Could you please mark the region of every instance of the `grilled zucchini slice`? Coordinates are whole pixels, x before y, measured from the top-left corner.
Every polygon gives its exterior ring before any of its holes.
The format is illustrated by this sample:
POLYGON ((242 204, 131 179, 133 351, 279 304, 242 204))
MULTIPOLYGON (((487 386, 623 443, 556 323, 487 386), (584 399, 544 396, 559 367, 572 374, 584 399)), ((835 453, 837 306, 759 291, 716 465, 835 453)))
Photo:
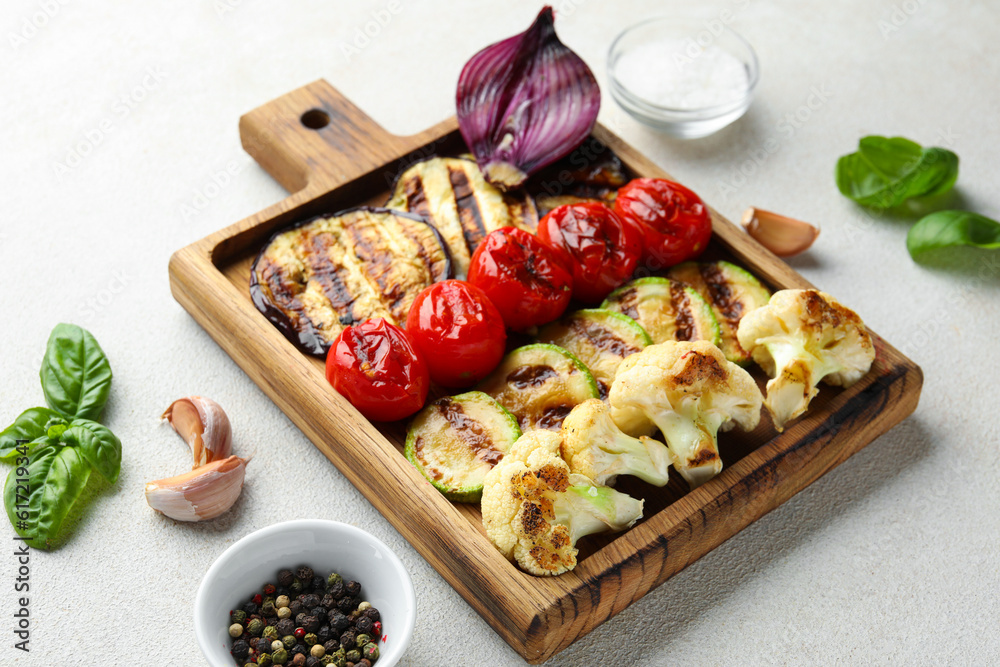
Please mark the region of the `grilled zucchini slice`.
POLYGON ((435 157, 415 163, 403 172, 394 185, 387 207, 413 212, 426 218, 440 231, 448 246, 454 262, 456 278, 462 279, 466 277, 471 256, 485 236, 496 229, 507 226, 519 227, 533 233, 537 229, 538 217, 533 200, 523 191, 504 193, 485 180, 477 164, 469 159, 435 157))
POLYGON ((676 281, 661 277, 648 277, 632 281, 612 292, 601 306, 603 308, 622 313, 634 319, 648 334, 655 344, 671 340, 685 341, 706 340, 718 346, 720 340, 719 324, 705 300, 693 289, 676 281))
POLYGON ((722 339, 720 347, 728 360, 741 365, 749 364, 750 356, 739 344, 736 334, 741 317, 750 311, 768 304, 770 293, 757 278, 742 268, 726 261, 707 263, 688 262, 673 267, 669 273, 670 277, 692 287, 707 301, 720 324, 722 339))
POLYGON ((451 277, 451 264, 448 249, 437 230, 422 219, 411 214, 385 209, 362 207, 306 221, 274 235, 259 253, 251 269, 250 292, 255 306, 293 343, 308 354, 324 355, 333 341, 346 326, 374 317, 382 317, 398 325, 404 325, 410 307, 417 294, 430 284, 451 277))
POLYGON ((618 367, 626 357, 641 350, 652 343, 650 336, 635 320, 623 314, 603 309, 586 309, 574 312, 544 327, 540 332, 538 338, 540 342, 553 344, 563 347, 583 362, 594 376, 602 400, 606 398, 618 367))
POLYGON ((430 483, 452 501, 475 503, 481 499, 484 476, 506 453, 521 434, 516 419, 490 396, 478 391, 471 391, 457 396, 440 398, 427 406, 415 417, 408 431, 405 444, 405 456, 430 483))
POLYGON ((532 344, 515 349, 506 355, 494 372, 480 383, 478 389, 491 396, 517 418, 520 427, 524 432, 535 428, 559 430, 563 420, 574 406, 588 399, 600 397, 595 380, 585 365, 567 350, 552 344, 532 344))

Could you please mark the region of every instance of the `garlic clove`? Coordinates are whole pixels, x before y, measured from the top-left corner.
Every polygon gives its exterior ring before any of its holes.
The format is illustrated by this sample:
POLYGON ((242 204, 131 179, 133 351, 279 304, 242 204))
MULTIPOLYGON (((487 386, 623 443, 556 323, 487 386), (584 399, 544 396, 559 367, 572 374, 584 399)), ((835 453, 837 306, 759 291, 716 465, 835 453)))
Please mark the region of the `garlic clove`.
POLYGON ((743 214, 742 223, 748 234, 776 255, 784 257, 796 255, 808 249, 819 235, 820 231, 817 227, 803 221, 760 209, 750 207, 743 214))
POLYGON ((250 461, 233 455, 225 459, 218 460, 177 476, 148 483, 145 488, 145 496, 148 504, 155 510, 175 520, 193 522, 214 519, 228 510, 237 501, 243 486, 246 465, 250 461))
POLYGON ((165 412, 162 417, 168 420, 175 431, 190 445, 193 456, 193 469, 230 456, 232 447, 232 433, 230 421, 221 406, 213 400, 197 395, 176 400, 165 412))

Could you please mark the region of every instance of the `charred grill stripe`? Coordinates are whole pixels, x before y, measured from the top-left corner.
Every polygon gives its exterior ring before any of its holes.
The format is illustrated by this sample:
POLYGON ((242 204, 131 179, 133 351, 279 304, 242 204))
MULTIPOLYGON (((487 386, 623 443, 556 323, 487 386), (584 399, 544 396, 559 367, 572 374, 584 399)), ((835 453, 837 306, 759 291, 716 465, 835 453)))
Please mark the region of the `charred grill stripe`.
POLYGON ((735 330, 743 314, 743 305, 722 272, 715 263, 699 264, 699 272, 707 287, 712 302, 729 325, 735 330))
POLYGON ((461 405, 446 397, 440 401, 437 407, 440 414, 449 424, 458 436, 477 458, 493 467, 503 456, 503 452, 496 449, 492 440, 483 425, 466 414, 461 405))
POLYGON ((639 322, 641 318, 638 308, 638 291, 636 287, 630 287, 618 297, 618 307, 621 313, 639 322))
POLYGON ((399 285, 392 282, 392 272, 393 254, 385 251, 378 243, 385 239, 373 238, 368 234, 372 231, 368 225, 360 224, 351 224, 345 226, 353 251, 345 256, 345 261, 357 261, 362 273, 370 283, 372 280, 378 289, 372 289, 378 299, 395 315, 399 303, 406 295, 406 290, 399 285))
POLYGON ((320 286, 324 294, 330 302, 333 309, 342 315, 348 313, 354 303, 355 299, 343 278, 341 267, 331 260, 329 254, 330 248, 337 242, 331 233, 321 232, 306 235, 303 240, 307 248, 303 258, 308 268, 307 272, 309 280, 315 280, 320 286))
POLYGON ((405 189, 406 209, 421 216, 430 217, 430 208, 426 198, 422 177, 416 173, 405 181, 405 189))
POLYGON ((671 281, 670 286, 670 292, 671 300, 675 308, 675 339, 679 341, 689 341, 693 340, 695 336, 693 314, 692 316, 690 299, 684 285, 675 281, 671 281))
POLYGON ((578 337, 586 339, 596 349, 609 352, 619 357, 624 358, 640 350, 614 335, 611 331, 579 317, 570 318, 569 329, 578 337))
POLYGON ((454 192, 456 207, 462 227, 464 238, 471 254, 487 234, 474 188, 470 184, 468 177, 463 169, 449 166, 448 170, 450 183, 454 192))

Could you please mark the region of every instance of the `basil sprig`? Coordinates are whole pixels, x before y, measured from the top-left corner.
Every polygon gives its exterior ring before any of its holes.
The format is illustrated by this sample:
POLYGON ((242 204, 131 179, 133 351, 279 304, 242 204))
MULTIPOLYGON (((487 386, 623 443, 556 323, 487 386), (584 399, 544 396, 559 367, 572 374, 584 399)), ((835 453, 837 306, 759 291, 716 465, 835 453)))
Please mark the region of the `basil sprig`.
POLYGON ((969 246, 987 249, 1000 249, 1000 222, 970 211, 946 210, 929 214, 917 222, 909 231, 907 237, 907 246, 912 258, 926 251, 955 246, 969 246))
POLYGON ((903 137, 885 137, 873 135, 860 139, 858 151, 841 157, 836 165, 836 180, 838 188, 843 195, 865 206, 892 208, 913 197, 921 197, 941 194, 951 189, 957 180, 959 159, 955 152, 937 147, 926 148, 903 137))
POLYGON ((76 325, 60 324, 52 330, 40 373, 42 388, 49 408, 37 407, 23 411, 10 426, 0 432, 0 460, 17 464, 7 476, 4 491, 4 504, 9 519, 16 532, 36 548, 48 549, 52 547, 64 520, 81 495, 93 470, 113 485, 120 473, 122 451, 120 440, 107 428, 97 421, 109 397, 112 375, 110 365, 103 351, 91 333, 76 325))

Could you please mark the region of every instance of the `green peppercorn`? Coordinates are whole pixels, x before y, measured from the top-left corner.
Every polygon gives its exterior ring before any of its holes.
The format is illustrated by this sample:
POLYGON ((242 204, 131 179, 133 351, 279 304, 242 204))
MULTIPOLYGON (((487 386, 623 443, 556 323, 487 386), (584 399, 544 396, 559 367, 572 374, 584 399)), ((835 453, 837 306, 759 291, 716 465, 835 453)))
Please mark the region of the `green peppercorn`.
POLYGON ((273 664, 272 657, 270 653, 259 653, 257 656, 257 667, 269 667, 273 664))
POLYGON ((361 654, 359 650, 355 649, 350 649, 352 650, 346 652, 345 657, 346 661, 354 663, 358 662, 361 658, 361 654))
POLYGON ((356 635, 355 643, 356 647, 360 649, 364 647, 364 646, 372 641, 370 635, 363 633, 356 635))
POLYGON ((263 630, 261 636, 266 639, 272 642, 278 639, 279 637, 278 633, 274 625, 267 625, 263 630))
POLYGON ((341 575, 335 572, 333 572, 328 576, 327 581, 327 586, 330 587, 337 583, 342 583, 343 579, 341 575))
POLYGON ((307 633, 303 639, 306 645, 311 647, 318 644, 318 636, 314 633, 307 633))
POLYGON ((290 603, 290 598, 286 595, 279 595, 275 600, 275 607, 278 608, 288 607, 290 603))
POLYGON ((230 615, 231 622, 236 623, 241 623, 245 621, 247 617, 246 613, 241 609, 236 609, 231 612, 230 615))
POLYGON ((271 658, 275 665, 282 665, 286 663, 288 659, 288 654, 286 650, 282 647, 272 653, 271 658))
POLYGON ((303 592, 304 588, 303 582, 296 577, 293 581, 289 588, 295 595, 299 594, 303 592))
POLYGON ((290 649, 298 642, 294 635, 287 635, 282 638, 283 644, 285 648, 290 649))
POLYGON ((255 636, 260 636, 263 630, 264 626, 263 622, 258 619, 252 619, 247 625, 247 631, 250 635, 255 636))
POLYGON ((329 653, 325 657, 329 657, 332 659, 332 663, 338 667, 345 667, 346 663, 346 652, 344 648, 340 646, 336 651, 329 653))
POLYGON ((380 655, 378 646, 374 643, 368 643, 363 647, 362 652, 364 657, 373 662, 377 660, 380 655))
POLYGON ((267 600, 263 602, 261 609, 261 613, 266 616, 276 616, 276 608, 274 602, 270 600, 267 600))
POLYGON ((236 638, 240 637, 243 633, 243 626, 239 623, 233 623, 229 628, 228 632, 231 637, 236 638))

